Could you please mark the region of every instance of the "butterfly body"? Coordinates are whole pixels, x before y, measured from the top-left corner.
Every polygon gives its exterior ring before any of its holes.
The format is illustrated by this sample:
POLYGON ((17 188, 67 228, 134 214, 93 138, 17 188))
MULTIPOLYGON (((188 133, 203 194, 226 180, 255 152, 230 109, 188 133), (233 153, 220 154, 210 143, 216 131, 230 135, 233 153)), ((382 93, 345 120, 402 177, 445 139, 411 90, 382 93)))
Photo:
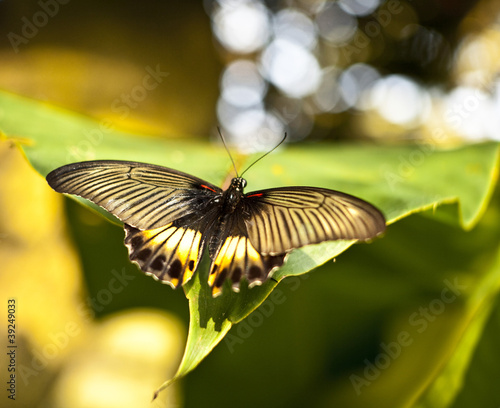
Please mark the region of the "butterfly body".
POLYGON ((227 224, 230 218, 237 208, 244 194, 243 191, 247 181, 241 178, 233 178, 229 187, 220 194, 221 195, 214 200, 215 203, 220 203, 217 219, 209 230, 211 230, 212 234, 209 241, 209 253, 212 259, 215 255, 220 245, 221 237, 223 233, 225 225, 227 224))
POLYGON ((240 177, 232 179, 231 183, 227 190, 224 191, 223 196, 224 209, 225 214, 234 212, 244 195, 244 189, 247 183, 246 180, 240 177))
POLYGON ((171 169, 155 165, 133 162, 104 160, 70 164, 52 171, 47 177, 48 183, 58 192, 73 194, 86 198, 101 206, 124 222, 125 242, 131 259, 147 274, 174 287, 182 285, 192 277, 199 265, 203 252, 207 249, 211 260, 208 282, 214 296, 220 295, 225 280, 231 280, 233 289, 237 291, 243 277, 253 286, 261 284, 283 263, 288 252, 296 248, 329 240, 348 239, 368 240, 385 231, 385 220, 380 211, 365 201, 341 192, 316 187, 284 187, 245 193, 246 180, 240 177, 233 178, 229 187, 224 190, 196 177, 171 169))

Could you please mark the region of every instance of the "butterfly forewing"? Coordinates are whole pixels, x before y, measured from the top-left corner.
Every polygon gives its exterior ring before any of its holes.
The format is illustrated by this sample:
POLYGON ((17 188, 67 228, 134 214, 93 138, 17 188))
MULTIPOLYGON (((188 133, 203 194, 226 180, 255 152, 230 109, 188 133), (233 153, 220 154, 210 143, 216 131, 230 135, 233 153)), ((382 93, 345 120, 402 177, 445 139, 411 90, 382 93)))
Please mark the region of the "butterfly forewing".
POLYGON ((215 186, 200 179, 178 171, 154 165, 133 162, 115 161, 92 161, 72 164, 58 168, 47 176, 48 183, 58 192, 77 195, 90 200, 104 208, 124 222, 139 229, 155 229, 161 227, 185 217, 199 215, 222 190, 215 186))
POLYGON ((332 190, 310 187, 287 187, 258 191, 247 194, 243 203, 244 207, 245 222, 250 240, 257 250, 263 254, 278 254, 288 252, 292 249, 329 240, 351 239, 366 240, 374 237, 385 231, 385 220, 380 211, 370 204, 358 198, 332 190))

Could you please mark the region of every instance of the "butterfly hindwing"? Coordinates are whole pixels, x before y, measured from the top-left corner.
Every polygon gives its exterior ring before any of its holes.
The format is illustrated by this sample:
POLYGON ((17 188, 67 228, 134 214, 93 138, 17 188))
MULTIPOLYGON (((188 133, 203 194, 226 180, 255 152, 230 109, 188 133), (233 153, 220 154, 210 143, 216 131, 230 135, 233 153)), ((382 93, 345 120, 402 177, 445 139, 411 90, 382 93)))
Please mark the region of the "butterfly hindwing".
POLYGON ((202 255, 203 236, 199 230, 187 227, 178 227, 172 223, 165 226, 149 230, 140 230, 127 224, 123 225, 126 233, 125 244, 129 250, 130 259, 138 264, 142 271, 175 288, 187 282, 192 276, 196 270, 202 255))
POLYGON ((235 212, 229 215, 225 215, 222 220, 220 233, 212 238, 212 244, 213 248, 209 251, 212 260, 210 268, 210 273, 208 281, 211 288, 213 296, 217 296, 221 293, 223 284, 227 280, 231 280, 233 290, 238 291, 241 279, 244 278, 248 281, 250 287, 262 284, 276 268, 282 265, 286 254, 270 255, 263 255, 257 251, 250 241, 247 235, 247 231, 240 212, 235 212))
POLYGON ((267 280, 274 269, 282 265, 286 254, 277 255, 273 256, 269 255, 262 255, 258 252, 254 248, 247 237, 243 236, 230 236, 225 239, 220 248, 215 259, 211 263, 209 279, 208 282, 212 289, 212 295, 217 296, 221 293, 223 285, 226 279, 232 280, 232 290, 239 291, 240 280, 244 277, 248 282, 250 287, 261 284, 267 280))
POLYGON ((385 219, 378 209, 365 201, 347 194, 331 190, 311 187, 283 187, 247 193, 244 198, 242 211, 245 215, 245 223, 250 240, 256 249, 263 254, 280 254, 307 245, 329 240, 351 239, 366 240, 374 237, 385 231, 385 219))

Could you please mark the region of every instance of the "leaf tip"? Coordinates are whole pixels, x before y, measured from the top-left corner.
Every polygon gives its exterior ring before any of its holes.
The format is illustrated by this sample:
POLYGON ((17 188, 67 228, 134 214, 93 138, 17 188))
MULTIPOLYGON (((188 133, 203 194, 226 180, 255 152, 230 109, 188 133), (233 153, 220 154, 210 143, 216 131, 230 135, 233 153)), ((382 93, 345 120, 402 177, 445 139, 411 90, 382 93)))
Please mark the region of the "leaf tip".
POLYGON ((152 401, 150 402, 152 402, 158 397, 159 393, 168 387, 175 381, 176 381, 177 377, 175 377, 171 379, 164 382, 158 389, 154 391, 152 401))
POLYGON ((153 396, 151 402, 154 402, 156 398, 157 398, 159 394, 159 390, 155 390, 157 391, 154 391, 153 396))

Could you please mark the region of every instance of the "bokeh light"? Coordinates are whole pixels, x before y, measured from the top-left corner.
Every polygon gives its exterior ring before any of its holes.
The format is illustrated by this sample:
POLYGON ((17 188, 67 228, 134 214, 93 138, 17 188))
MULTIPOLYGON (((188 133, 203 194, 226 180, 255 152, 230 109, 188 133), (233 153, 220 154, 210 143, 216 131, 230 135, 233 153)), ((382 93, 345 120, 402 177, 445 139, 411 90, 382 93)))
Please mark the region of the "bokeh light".
POLYGON ((371 94, 372 106, 380 115, 388 121, 395 124, 413 126, 417 124, 423 119, 423 115, 428 111, 430 100, 425 91, 417 84, 408 78, 398 75, 393 75, 377 80, 373 87, 371 94))
POLYGON ((298 10, 290 8, 286 8, 278 12, 273 19, 273 29, 274 37, 277 38, 290 41, 308 49, 313 49, 317 42, 317 30, 314 22, 304 13, 298 10))
MULTIPOLYGON (((493 97, 482 89, 470 86, 459 86, 447 95, 445 99, 445 116, 447 123, 452 130, 462 137, 469 140, 482 140, 487 138, 500 140, 500 127, 499 102, 498 91, 493 97)), ((496 91, 499 85, 497 82, 496 91)))
POLYGON ((229 50, 238 53, 251 53, 263 47, 267 41, 270 33, 270 26, 267 8, 261 2, 253 1, 220 0, 218 8, 213 17, 213 26, 214 32, 218 40, 229 50))
MULTIPOLYGON (((182 350, 182 326, 169 314, 147 309, 136 309, 110 316, 95 326, 91 334, 93 341, 81 347, 71 358, 71 363, 63 371, 54 386, 55 407, 93 408, 134 408, 150 406, 155 407, 165 406, 163 401, 150 402, 151 392, 164 380, 165 372, 173 373, 176 367, 176 362, 182 350)), ((174 387, 163 395, 173 405, 177 404, 174 387)))
POLYGON ((373 12, 380 4, 380 0, 339 0, 339 4, 342 9, 351 14, 357 16, 364 16, 369 14, 373 12))
POLYGON ((315 105, 320 112, 338 112, 345 109, 345 105, 342 99, 338 80, 339 70, 334 67, 323 68, 321 82, 319 87, 313 98, 315 105))
POLYGON ((243 108, 248 108, 260 104, 264 98, 267 88, 267 84, 260 74, 257 66, 253 61, 245 60, 236 60, 227 66, 223 73, 221 83, 221 97, 227 103, 236 107, 243 108))
POLYGON ((327 41, 334 44, 343 44, 350 40, 355 34, 357 26, 357 21, 355 17, 342 8, 337 3, 327 2, 325 6, 316 16, 316 21, 321 37, 327 41))
MULTIPOLYGON (((364 137, 381 138, 385 133, 391 140, 398 132, 403 140, 408 137, 405 132, 424 139, 433 126, 445 130, 446 140, 498 138, 497 123, 498 94, 494 78, 499 73, 500 31, 498 24, 492 24, 463 38, 453 53, 451 43, 440 30, 425 24, 425 19, 432 19, 436 12, 431 13, 417 4, 376 0, 292 1, 282 5, 253 0, 217 0, 210 11, 215 36, 226 51, 235 54, 236 60, 223 53, 228 63, 222 75, 220 98, 217 108, 217 118, 231 143, 246 151, 264 148, 266 144, 250 147, 258 138, 255 133, 266 134, 276 129, 289 132, 287 143, 302 139, 315 129, 318 115, 323 115, 321 123, 341 123, 354 120, 351 115, 325 121, 325 116, 357 111, 363 113, 361 120, 364 137), (419 75, 428 70, 449 74, 454 86, 448 87, 427 84, 419 75), (455 106, 471 102, 471 92, 480 100, 475 109, 459 120, 448 112, 455 106), (379 69, 393 61, 405 61, 409 69, 398 73, 397 66, 384 70, 379 69), (238 61, 238 53, 247 53, 245 62, 238 61), (447 68, 455 60, 453 72, 447 68)), ((473 18, 464 21, 470 25, 473 18)))
POLYGON ((265 110, 262 104, 247 109, 243 109, 230 105, 223 100, 219 100, 217 107, 217 112, 224 134, 225 139, 238 146, 241 151, 249 153, 270 149, 278 143, 282 136, 285 130, 282 121, 274 114, 265 110))
POLYGON ((268 80, 287 95, 298 98, 312 94, 318 87, 320 80, 320 67, 314 55, 307 49, 294 42, 288 40, 276 39, 263 51, 261 64, 263 73, 268 80))

